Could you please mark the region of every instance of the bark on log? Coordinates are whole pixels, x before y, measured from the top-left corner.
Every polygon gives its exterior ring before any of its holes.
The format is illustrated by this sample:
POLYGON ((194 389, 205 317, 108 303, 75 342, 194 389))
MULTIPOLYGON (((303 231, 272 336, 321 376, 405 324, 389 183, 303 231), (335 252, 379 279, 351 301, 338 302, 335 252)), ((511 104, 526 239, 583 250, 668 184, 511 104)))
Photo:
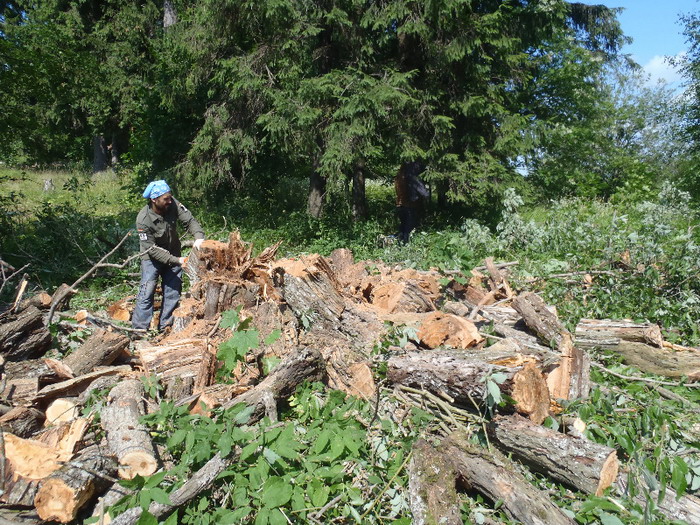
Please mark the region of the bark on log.
POLYGON ((100 329, 96 331, 78 348, 62 361, 72 371, 74 376, 79 376, 90 372, 97 366, 111 365, 116 359, 129 345, 129 340, 126 336, 100 329))
POLYGON ((498 267, 494 263, 493 257, 486 257, 485 262, 486 268, 491 278, 490 282, 492 290, 501 291, 506 298, 510 298, 514 296, 513 292, 507 281, 498 267))
POLYGON ((549 311, 540 297, 533 293, 527 292, 518 296, 513 302, 513 306, 521 315, 529 328, 535 332, 542 342, 558 350, 561 355, 559 366, 550 372, 547 381, 552 397, 556 399, 574 399, 587 397, 590 391, 590 359, 583 350, 574 346, 573 337, 553 313, 549 311))
POLYGON ((30 378, 28 379, 13 379, 6 382, 5 388, 0 395, 3 399, 8 401, 15 405, 28 404, 35 399, 39 391, 39 378, 30 378))
POLYGON ((43 313, 33 305, 17 314, 8 314, 4 316, 0 325, 0 352, 8 361, 17 361, 35 358, 43 355, 49 348, 51 344, 51 335, 43 320, 43 313))
MULTIPOLYGON (((664 498, 659 503, 659 490, 651 491, 650 496, 655 503, 657 509, 672 521, 676 520, 690 524, 696 524, 700 523, 700 498, 693 495, 684 495, 678 498, 677 494, 671 487, 667 487, 664 498)), ((627 473, 624 472, 619 474, 615 483, 616 490, 622 495, 629 496, 629 491, 627 473)), ((639 504, 643 509, 649 504, 644 494, 638 494, 634 498, 639 504)), ((643 486, 644 481, 640 479, 634 485, 643 486)))
POLYGON ((414 525, 427 525, 432 524, 459 525, 463 523, 461 517, 459 499, 456 492, 455 483, 456 474, 443 455, 424 440, 420 439, 413 445, 412 456, 409 466, 409 493, 410 505, 414 525))
POLYGON ((96 445, 85 450, 73 460, 67 463, 43 481, 34 501, 35 506, 39 515, 42 519, 68 523, 76 518, 78 511, 109 484, 105 476, 111 477, 114 472, 113 461, 104 456, 96 445))
POLYGON ((107 441, 112 452, 117 459, 119 466, 118 475, 124 479, 132 479, 137 475, 148 476, 157 471, 158 463, 147 427, 140 423, 139 418, 144 415, 145 411, 143 404, 144 387, 140 380, 133 379, 123 381, 116 385, 110 392, 107 405, 102 411, 100 420, 102 427, 106 432, 107 441))
POLYGON ((154 374, 163 380, 174 378, 196 377, 203 356, 206 351, 206 341, 202 339, 183 339, 172 343, 138 348, 137 353, 147 375, 154 374))
POLYGON ((555 431, 539 425, 534 425, 524 418, 516 415, 508 418, 499 417, 492 420, 488 428, 493 442, 505 454, 511 454, 521 462, 542 473, 577 490, 599 496, 616 480, 620 464, 614 449, 555 431))
POLYGON ((44 525, 45 521, 40 518, 34 509, 30 510, 0 509, 0 525, 44 525))
POLYGON ((576 328, 576 335, 577 345, 585 349, 600 348, 612 351, 621 355, 625 363, 636 367, 645 372, 670 377, 687 377, 694 380, 700 379, 700 351, 693 349, 679 349, 667 348, 661 336, 658 326, 654 324, 642 323, 634 323, 628 320, 598 320, 582 319, 576 328))
POLYGON ((130 365, 126 365, 103 368, 81 376, 44 387, 34 397, 33 401, 38 402, 62 396, 68 396, 80 394, 84 388, 96 379, 104 376, 117 375, 127 375, 133 372, 130 365))
POLYGON ((16 407, 11 410, 0 418, 0 429, 4 432, 10 433, 22 438, 29 438, 43 427, 43 423, 45 418, 42 412, 33 408, 25 407, 16 407))
MULTIPOLYGON (((248 392, 230 401, 227 406, 233 406, 239 403, 244 403, 257 409, 250 416, 249 424, 259 420, 264 414, 264 410, 259 410, 259 404, 266 404, 262 400, 272 394, 276 400, 289 396, 305 380, 316 381, 322 376, 324 368, 322 355, 316 350, 303 349, 293 355, 275 368, 271 374, 264 381, 248 392)), ((160 518, 170 513, 178 507, 187 503, 203 491, 207 490, 218 476, 222 472, 237 458, 239 453, 235 452, 230 456, 224 459, 219 452, 177 490, 170 495, 171 505, 166 505, 152 502, 148 510, 155 518, 160 518)), ((111 525, 136 525, 143 510, 139 507, 130 509, 113 520, 111 525)))
POLYGON ((388 363, 387 378, 392 382, 423 389, 437 395, 446 394, 459 404, 473 408, 472 399, 478 402, 486 401, 487 394, 486 379, 495 373, 504 373, 507 379, 499 386, 502 392, 512 397, 516 402, 515 410, 528 416, 536 423, 541 423, 548 415, 550 404, 549 393, 544 379, 534 362, 525 360, 520 356, 508 353, 498 354, 486 354, 482 351, 425 351, 391 358, 388 363))
POLYGON ((71 286, 63 282, 55 291, 52 297, 50 308, 51 308, 55 311, 60 311, 65 310, 69 308, 70 299, 76 294, 76 291, 71 288, 71 286))
POLYGON ((475 489, 493 502, 501 501, 504 512, 514 521, 528 525, 573 525, 575 521, 569 518, 552 502, 550 498, 530 484, 505 457, 496 452, 490 453, 484 449, 468 442, 466 434, 452 434, 441 445, 440 450, 449 458, 458 474, 461 482, 469 489, 475 489))
POLYGON ((43 385, 65 379, 57 371, 55 367, 49 366, 46 359, 30 359, 17 362, 9 361, 5 363, 5 373, 8 380, 36 378, 39 380, 39 384, 43 385))

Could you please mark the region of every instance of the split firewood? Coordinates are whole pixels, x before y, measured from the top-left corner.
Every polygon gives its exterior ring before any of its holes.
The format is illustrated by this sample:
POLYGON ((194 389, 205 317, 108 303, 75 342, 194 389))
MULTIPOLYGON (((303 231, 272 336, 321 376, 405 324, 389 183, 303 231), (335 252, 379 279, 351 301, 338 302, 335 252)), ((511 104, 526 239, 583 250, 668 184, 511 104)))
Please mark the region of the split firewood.
POLYGON ((113 454, 117 459, 119 467, 119 476, 124 479, 132 479, 137 475, 148 476, 154 473, 158 467, 158 462, 148 430, 138 419, 146 413, 143 401, 144 389, 142 382, 137 379, 123 380, 110 391, 107 406, 102 409, 100 420, 102 427, 106 432, 107 441, 113 454))
POLYGON ((613 483, 618 474, 619 464, 616 451, 612 448, 558 432, 540 425, 535 425, 523 417, 516 415, 509 417, 497 417, 489 424, 489 433, 494 444, 503 452, 511 455, 534 470, 548 476, 577 490, 599 496, 613 483))
POLYGON ((16 407, 0 417, 0 429, 4 432, 10 433, 22 438, 28 438, 34 434, 42 428, 45 418, 44 414, 40 411, 36 409, 28 407, 16 407))
POLYGON ((468 351, 429 351, 392 357, 388 363, 387 378, 394 383, 423 389, 439 396, 444 396, 463 406, 473 407, 474 402, 483 403, 488 395, 487 380, 496 373, 504 374, 504 381, 498 385, 499 389, 515 400, 515 410, 528 416, 536 423, 540 423, 549 415, 550 399, 546 383, 533 358, 529 359, 519 355, 506 352, 486 355, 483 351, 466 350, 468 351))
POLYGON ((46 423, 47 426, 69 422, 75 419, 79 416, 79 408, 77 398, 60 398, 51 402, 45 411, 46 423))
POLYGON ((687 377, 693 380, 700 379, 700 350, 675 346, 670 348, 664 341, 658 325, 649 323, 635 323, 629 320, 600 320, 582 319, 576 327, 576 340, 578 346, 585 349, 600 348, 620 354, 626 364, 637 367, 644 372, 670 377, 687 377))
POLYGON ((126 350, 129 344, 129 339, 123 335, 99 329, 94 332, 84 343, 68 356, 63 359, 63 363, 72 371, 74 376, 79 376, 91 372, 96 366, 111 365, 116 359, 116 358, 126 350))
POLYGON ((487 257, 485 260, 485 265, 491 278, 492 291, 501 291, 506 298, 511 298, 515 295, 509 284, 498 267, 494 263, 493 257, 487 257))
POLYGON ((442 346, 446 346, 454 348, 465 349, 475 346, 482 342, 484 339, 479 333, 474 323, 466 319, 450 314, 439 312, 435 312, 428 315, 423 321, 417 335, 422 344, 432 349, 442 346))
POLYGON ((34 306, 29 307, 15 314, 11 313, 4 314, 0 328, 0 352, 8 361, 17 361, 35 358, 43 355, 50 347, 52 339, 48 329, 44 324, 43 317, 43 312, 34 306))
POLYGON ((553 503, 549 497, 530 484, 527 480, 507 458, 495 451, 490 452, 469 442, 466 433, 453 433, 441 445, 439 449, 450 461, 458 474, 459 480, 468 490, 476 490, 493 502, 502 502, 502 508, 511 520, 528 525, 572 525, 576 522, 565 515, 563 511, 553 503))
POLYGON ((44 480, 34 499, 34 504, 41 519, 68 523, 75 519, 80 509, 84 507, 93 497, 109 485, 109 479, 113 476, 115 468, 113 461, 105 455, 99 446, 95 445, 84 450, 74 459, 66 463, 44 480))
POLYGON ((198 338, 187 338, 166 344, 151 346, 145 346, 138 348, 136 352, 141 361, 146 375, 154 375, 165 382, 171 378, 196 377, 203 357, 207 350, 206 340, 198 338))
POLYGON ((42 443, 56 450, 63 455, 70 456, 80 448, 91 421, 91 419, 79 417, 69 422, 60 423, 56 425, 46 428, 33 436, 34 440, 42 443))
MULTIPOLYGON (((243 403, 254 408, 248 423, 259 421, 264 416, 269 397, 275 402, 290 396, 303 381, 317 381, 322 377, 325 367, 321 354, 316 350, 304 349, 297 352, 278 365, 266 379, 251 390, 227 403, 227 408, 243 403)), ((152 502, 148 509, 149 513, 158 518, 168 515, 180 506, 185 505, 199 494, 209 488, 213 482, 239 455, 235 450, 229 457, 222 457, 219 452, 177 490, 170 494, 171 505, 152 502)), ((114 519, 111 525, 136 525, 142 513, 142 509, 138 507, 129 510, 114 519)))
POLYGON ((547 383, 553 398, 558 399, 574 399, 587 397, 590 391, 590 359, 586 352, 574 346, 573 335, 561 324, 556 315, 549 311, 540 297, 533 293, 525 292, 514 299, 513 306, 522 316, 529 328, 533 330, 544 344, 557 349, 561 356, 558 367, 551 371, 547 378, 547 383))
POLYGON ((25 379, 17 378, 4 381, 5 388, 0 395, 2 399, 15 405, 21 405, 30 404, 38 395, 40 387, 39 378, 29 378, 25 379))
POLYGON ((8 380, 21 379, 37 378, 42 386, 50 383, 54 383, 71 377, 70 372, 64 369, 57 360, 49 359, 28 359, 21 361, 8 361, 5 365, 5 373, 8 380))
POLYGON ((409 480, 409 494, 410 506, 414 525, 442 524, 449 525, 462 525, 459 499, 455 487, 456 472, 443 455, 423 439, 419 439, 412 447, 412 455, 408 470, 409 480))
POLYGON ((62 396, 78 395, 88 385, 97 378, 112 375, 128 375, 133 372, 130 365, 123 365, 122 366, 104 367, 84 375, 47 386, 40 390, 33 399, 34 402, 40 402, 62 396))

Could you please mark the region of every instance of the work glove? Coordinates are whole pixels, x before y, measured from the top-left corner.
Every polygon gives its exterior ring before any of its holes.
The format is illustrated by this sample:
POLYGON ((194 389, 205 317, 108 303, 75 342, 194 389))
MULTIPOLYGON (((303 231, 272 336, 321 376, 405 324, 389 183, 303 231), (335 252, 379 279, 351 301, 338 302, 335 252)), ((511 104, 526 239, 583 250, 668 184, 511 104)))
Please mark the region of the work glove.
POLYGON ((178 259, 178 263, 180 266, 184 266, 185 265, 187 261, 187 257, 179 257, 178 259))
POLYGON ((193 244, 193 248, 195 249, 199 249, 204 241, 204 239, 196 239, 193 244))

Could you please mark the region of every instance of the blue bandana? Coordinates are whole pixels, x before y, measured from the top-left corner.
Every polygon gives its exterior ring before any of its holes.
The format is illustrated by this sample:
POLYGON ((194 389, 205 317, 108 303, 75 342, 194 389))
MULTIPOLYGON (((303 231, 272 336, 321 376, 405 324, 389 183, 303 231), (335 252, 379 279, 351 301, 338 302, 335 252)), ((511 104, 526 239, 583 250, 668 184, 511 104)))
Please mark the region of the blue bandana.
POLYGON ((143 197, 147 199, 154 199, 166 193, 172 192, 167 183, 163 180, 151 181, 146 188, 143 193, 143 197))

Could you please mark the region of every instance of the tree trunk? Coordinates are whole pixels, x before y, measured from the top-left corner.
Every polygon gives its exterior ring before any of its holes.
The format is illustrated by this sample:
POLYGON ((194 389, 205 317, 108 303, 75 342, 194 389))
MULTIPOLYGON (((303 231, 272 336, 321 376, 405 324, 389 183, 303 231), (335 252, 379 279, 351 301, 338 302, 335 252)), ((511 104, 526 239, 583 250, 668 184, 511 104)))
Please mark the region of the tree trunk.
POLYGON ((106 170, 108 166, 107 159, 107 151, 105 138, 101 135, 93 136, 93 173, 98 173, 106 170))
POLYGON ((566 400, 587 397, 590 391, 590 359, 584 351, 574 346, 573 337, 552 312, 547 307, 539 296, 529 291, 517 296, 513 302, 513 307, 523 318, 528 327, 533 330, 544 344, 557 349, 561 356, 558 366, 551 371, 547 378, 547 383, 553 398, 566 400))
POLYGON ((318 170, 314 169, 310 175, 309 184, 309 193, 307 207, 307 213, 314 218, 322 218, 326 192, 326 178, 319 174, 318 170))
POLYGON ((459 525, 463 523, 461 517, 459 500, 455 486, 455 472, 444 456, 424 440, 420 438, 412 447, 412 456, 408 469, 410 506, 414 525, 428 525, 432 524, 459 525))
POLYGON ((30 307, 16 314, 7 312, 0 319, 0 352, 8 361, 18 361, 35 358, 43 355, 49 348, 51 344, 51 335, 48 329, 44 324, 42 311, 31 305, 30 307))
POLYGON ((504 512, 514 521, 526 525, 574 525, 575 521, 567 517, 551 500, 548 496, 532 486, 507 458, 496 452, 491 453, 484 449, 470 443, 467 435, 456 433, 448 437, 439 448, 451 461, 462 483, 469 489, 476 490, 493 502, 501 501, 504 512))
POLYGON ((508 418, 500 417, 496 418, 490 423, 489 430, 493 443, 504 453, 512 456, 533 469, 579 491, 600 496, 616 479, 619 467, 616 451, 612 448, 568 435, 535 424, 517 415, 508 418))
POLYGON ((584 349, 600 348, 616 352, 622 356, 625 363, 636 367, 645 372, 670 377, 687 377, 692 380, 700 380, 700 350, 681 347, 664 342, 658 325, 645 323, 641 324, 625 320, 598 320, 582 319, 576 328, 577 345, 584 349))
POLYGON ((144 387, 139 379, 123 380, 111 390, 108 399, 108 404, 102 411, 100 420, 103 428, 106 432, 107 441, 112 452, 119 462, 119 476, 123 479, 132 479, 137 475, 148 476, 154 473, 158 467, 158 463, 148 430, 139 420, 145 413, 142 399, 144 395, 144 387))
POLYGON ((163 15, 163 26, 165 30, 177 23, 177 14, 175 6, 171 0, 164 0, 163 7, 164 14, 163 15))
POLYGON ((392 357, 388 362, 387 378, 392 382, 425 390, 437 395, 446 395, 453 399, 455 403, 472 408, 472 401, 485 402, 488 394, 487 380, 496 373, 505 374, 505 380, 498 386, 503 393, 512 397, 516 401, 515 410, 528 416, 536 423, 541 423, 548 416, 550 403, 549 394, 544 378, 534 362, 523 363, 522 356, 510 353, 489 354, 488 349, 479 351, 429 351, 392 357))
POLYGON ((364 160, 358 160, 355 164, 353 174, 352 199, 352 217, 355 222, 367 219, 368 213, 365 186, 365 164, 364 160))
POLYGON ((79 376, 91 372, 96 366, 111 365, 118 356, 128 348, 129 342, 129 338, 123 335, 113 332, 109 332, 101 329, 95 332, 76 350, 62 361, 72 371, 74 376, 79 376))
POLYGON ((114 475, 111 460, 104 455, 97 445, 84 450, 76 459, 67 463, 44 480, 33 502, 39 515, 43 519, 67 523, 75 519, 80 509, 109 484, 105 477, 114 475))

